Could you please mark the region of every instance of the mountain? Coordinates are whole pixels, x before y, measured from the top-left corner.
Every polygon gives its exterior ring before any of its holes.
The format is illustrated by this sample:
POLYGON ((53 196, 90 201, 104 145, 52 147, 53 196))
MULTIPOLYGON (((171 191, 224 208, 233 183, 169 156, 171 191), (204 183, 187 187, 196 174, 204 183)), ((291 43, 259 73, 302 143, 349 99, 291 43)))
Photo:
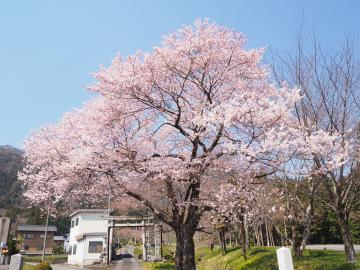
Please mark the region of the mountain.
MULTIPOLYGON (((33 224, 41 225, 45 224, 46 213, 39 208, 35 207, 30 207, 22 197, 22 189, 21 184, 17 178, 17 174, 22 168, 24 164, 23 159, 23 151, 13 147, 5 145, 6 146, 0 146, 0 217, 4 215, 10 217, 12 223, 17 222, 20 224, 33 224)), ((67 216, 50 217, 50 224, 55 224, 58 229, 58 235, 63 235, 69 231, 70 227, 70 218, 67 216)))
POLYGON ((11 146, 6 145, 4 146, 0 146, 0 208, 9 208, 17 205, 21 203, 22 195, 21 185, 17 178, 18 171, 22 169, 23 165, 23 152, 20 150, 11 146))

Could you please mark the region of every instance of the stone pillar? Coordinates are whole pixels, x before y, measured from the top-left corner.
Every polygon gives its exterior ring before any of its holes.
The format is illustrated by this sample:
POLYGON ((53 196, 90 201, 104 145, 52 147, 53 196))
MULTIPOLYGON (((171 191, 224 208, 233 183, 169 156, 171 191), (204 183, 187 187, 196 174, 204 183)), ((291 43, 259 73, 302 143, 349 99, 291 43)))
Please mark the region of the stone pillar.
POLYGON ((12 255, 11 258, 9 269, 10 270, 22 270, 23 268, 24 260, 23 256, 19 254, 14 254, 16 255, 12 255))
POLYGON ((113 247, 112 249, 113 245, 113 238, 115 227, 115 221, 113 220, 110 224, 111 227, 112 225, 112 229, 110 230, 109 239, 110 240, 109 243, 110 244, 109 247, 109 260, 112 261, 113 253, 112 255, 113 247))
MULTIPOLYGON (((147 248, 146 233, 146 228, 147 227, 143 226, 142 229, 142 234, 143 250, 143 261, 147 261, 147 248)), ((143 223, 144 226, 145 225, 144 223, 143 223)))
POLYGON ((159 225, 155 225, 154 228, 154 233, 155 251, 155 261, 160 261, 162 259, 161 256, 161 226, 159 225))
POLYGON ((278 262, 279 270, 294 270, 293 265, 292 257, 290 248, 282 247, 276 250, 278 262))
POLYGON ((6 217, 0 217, 0 242, 4 243, 5 244, 7 242, 10 229, 10 218, 6 217))

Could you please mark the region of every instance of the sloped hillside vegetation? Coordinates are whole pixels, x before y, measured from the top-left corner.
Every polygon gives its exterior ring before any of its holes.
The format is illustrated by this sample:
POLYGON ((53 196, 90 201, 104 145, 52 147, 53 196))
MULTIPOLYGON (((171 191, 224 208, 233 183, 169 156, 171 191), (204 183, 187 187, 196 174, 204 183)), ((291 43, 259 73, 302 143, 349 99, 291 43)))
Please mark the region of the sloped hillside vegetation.
POLYGON ((0 208, 8 208, 16 206, 21 203, 22 196, 21 185, 17 178, 18 171, 22 169, 23 164, 22 155, 23 155, 22 151, 13 147, 9 146, 0 146, 0 208))

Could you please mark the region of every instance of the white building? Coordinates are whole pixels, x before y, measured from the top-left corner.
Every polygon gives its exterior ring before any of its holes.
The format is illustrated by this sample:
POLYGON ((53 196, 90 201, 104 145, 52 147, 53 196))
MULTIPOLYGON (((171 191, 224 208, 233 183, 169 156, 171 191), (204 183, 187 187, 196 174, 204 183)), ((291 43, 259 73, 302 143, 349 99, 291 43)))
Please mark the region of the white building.
POLYGON ((71 226, 69 240, 69 250, 68 263, 70 264, 83 266, 84 265, 88 265, 102 260, 100 256, 106 246, 106 242, 108 222, 105 218, 107 215, 107 210, 103 209, 80 209, 71 214, 71 226))

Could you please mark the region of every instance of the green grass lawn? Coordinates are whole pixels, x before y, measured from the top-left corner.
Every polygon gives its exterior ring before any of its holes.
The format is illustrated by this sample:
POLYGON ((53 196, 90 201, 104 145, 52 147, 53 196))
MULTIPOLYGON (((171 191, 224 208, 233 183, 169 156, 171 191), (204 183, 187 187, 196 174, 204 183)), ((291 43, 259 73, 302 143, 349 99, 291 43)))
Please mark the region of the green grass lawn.
POLYGON ((23 267, 23 270, 34 270, 36 266, 36 265, 29 264, 25 263, 23 267))
POLYGON ((248 253, 248 259, 246 260, 243 259, 240 248, 229 248, 227 254, 223 256, 219 248, 214 249, 213 254, 209 248, 199 248, 196 253, 197 264, 199 270, 221 270, 225 269, 229 270, 248 269, 250 270, 255 269, 277 269, 275 250, 275 248, 263 248, 253 247, 248 253))
MULTIPOLYGON (((197 250, 198 269, 201 270, 278 270, 276 254, 276 248, 258 247, 253 247, 248 253, 248 259, 245 261, 241 255, 241 250, 238 248, 231 248, 225 256, 222 256, 220 249, 215 249, 212 254, 209 248, 201 248, 197 250)), ((296 270, 337 270, 360 269, 360 264, 356 264, 356 268, 350 268, 350 266, 346 264, 344 252, 339 252, 326 250, 322 251, 315 251, 305 250, 303 257, 294 259, 294 266, 296 270)))
POLYGON ((304 257, 296 258, 295 261, 295 265, 297 270, 305 270, 309 269, 320 270, 341 270, 356 269, 360 269, 360 254, 357 254, 357 259, 358 263, 353 267, 346 263, 345 256, 344 252, 340 252, 328 250, 306 250, 304 253, 304 257))
MULTIPOLYGON (((196 252, 196 257, 198 270, 277 270, 276 248, 260 247, 252 247, 250 251, 248 251, 248 259, 245 261, 242 257, 240 248, 230 248, 225 256, 222 256, 220 249, 215 248, 213 254, 209 248, 198 248, 196 252)), ((360 269, 360 263, 356 264, 355 268, 351 268, 345 261, 345 256, 343 252, 339 252, 326 250, 320 250, 314 251, 306 250, 303 257, 294 259, 294 265, 296 270, 341 270, 360 269)), ((157 263, 144 263, 145 269, 150 270, 175 270, 174 263, 170 262, 159 262, 157 263)), ((360 261, 360 255, 358 255, 358 261, 360 261)))
POLYGON ((172 262, 148 262, 143 264, 146 270, 174 270, 175 268, 174 263, 172 262))

